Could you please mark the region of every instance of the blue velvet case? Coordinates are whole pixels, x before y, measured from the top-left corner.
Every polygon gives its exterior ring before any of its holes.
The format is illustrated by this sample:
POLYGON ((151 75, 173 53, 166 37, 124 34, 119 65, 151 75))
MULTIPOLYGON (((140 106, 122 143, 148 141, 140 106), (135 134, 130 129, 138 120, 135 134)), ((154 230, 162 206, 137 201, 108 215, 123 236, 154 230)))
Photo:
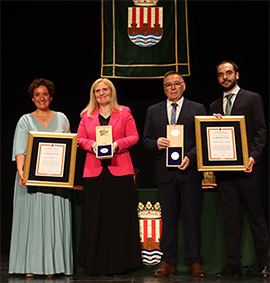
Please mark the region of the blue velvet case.
POLYGON ((169 167, 179 166, 181 164, 182 160, 182 147, 168 147, 167 150, 167 155, 166 166, 169 167))
POLYGON ((97 148, 96 155, 97 159, 111 159, 113 157, 113 153, 112 144, 108 144, 106 145, 98 145, 97 148))

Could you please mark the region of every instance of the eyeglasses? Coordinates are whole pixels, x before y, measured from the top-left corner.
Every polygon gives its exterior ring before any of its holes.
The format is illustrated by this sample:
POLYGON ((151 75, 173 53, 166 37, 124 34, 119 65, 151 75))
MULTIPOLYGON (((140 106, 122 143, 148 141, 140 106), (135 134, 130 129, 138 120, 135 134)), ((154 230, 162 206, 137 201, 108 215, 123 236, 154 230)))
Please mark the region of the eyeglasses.
POLYGON ((226 76, 224 75, 229 76, 231 76, 234 72, 231 70, 226 71, 225 73, 221 73, 221 72, 216 75, 220 78, 226 76))
POLYGON ((174 86, 176 88, 181 86, 184 82, 185 81, 178 82, 180 81, 178 81, 174 83, 170 83, 164 84, 164 87, 168 89, 168 88, 172 88, 174 86))

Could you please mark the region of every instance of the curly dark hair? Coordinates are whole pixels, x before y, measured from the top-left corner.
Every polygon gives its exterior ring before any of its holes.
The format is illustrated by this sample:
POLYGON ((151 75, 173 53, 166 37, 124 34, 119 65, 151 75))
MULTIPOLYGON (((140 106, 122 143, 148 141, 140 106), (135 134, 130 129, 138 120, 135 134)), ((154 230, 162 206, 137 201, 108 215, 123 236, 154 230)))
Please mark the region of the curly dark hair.
POLYGON ((53 82, 52 82, 49 80, 42 78, 36 78, 30 85, 28 91, 32 99, 33 97, 34 90, 40 86, 45 86, 48 90, 51 97, 55 96, 54 95, 55 90, 53 82))

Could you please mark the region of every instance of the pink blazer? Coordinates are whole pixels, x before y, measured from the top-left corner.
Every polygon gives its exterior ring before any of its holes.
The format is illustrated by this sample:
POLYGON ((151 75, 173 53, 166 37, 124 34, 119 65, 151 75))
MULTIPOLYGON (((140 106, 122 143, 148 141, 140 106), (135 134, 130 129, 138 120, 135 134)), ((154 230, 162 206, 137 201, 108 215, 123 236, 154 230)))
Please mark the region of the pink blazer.
MULTIPOLYGON (((139 137, 134 119, 129 108, 121 105, 122 112, 115 111, 111 113, 109 124, 112 126, 113 138, 113 142, 118 142, 119 149, 115 153, 108 168, 111 174, 115 176, 120 176, 134 174, 134 169, 128 149, 138 143, 139 137)), ((100 126, 98 107, 93 112, 91 117, 87 117, 87 112, 84 113, 80 122, 78 129, 78 138, 79 148, 87 151, 84 168, 83 177, 94 177, 99 176, 103 168, 100 160, 97 160, 95 154, 92 149, 92 145, 96 140, 96 126, 100 126)))

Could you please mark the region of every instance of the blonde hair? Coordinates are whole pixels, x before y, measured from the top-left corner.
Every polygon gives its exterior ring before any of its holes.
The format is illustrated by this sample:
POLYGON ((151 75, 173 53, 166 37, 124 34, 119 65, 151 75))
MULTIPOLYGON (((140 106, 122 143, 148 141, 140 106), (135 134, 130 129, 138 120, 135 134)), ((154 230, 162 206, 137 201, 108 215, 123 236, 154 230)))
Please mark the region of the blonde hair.
POLYGON ((87 115, 88 117, 92 117, 92 113, 96 108, 98 105, 95 95, 95 89, 98 83, 102 82, 104 83, 111 89, 112 95, 110 103, 110 110, 111 112, 115 110, 114 109, 118 110, 120 113, 121 109, 118 103, 117 98, 116 90, 113 84, 109 79, 105 78, 98 78, 92 85, 90 91, 90 99, 88 104, 84 110, 80 113, 81 118, 83 114, 83 113, 87 111, 87 115))

